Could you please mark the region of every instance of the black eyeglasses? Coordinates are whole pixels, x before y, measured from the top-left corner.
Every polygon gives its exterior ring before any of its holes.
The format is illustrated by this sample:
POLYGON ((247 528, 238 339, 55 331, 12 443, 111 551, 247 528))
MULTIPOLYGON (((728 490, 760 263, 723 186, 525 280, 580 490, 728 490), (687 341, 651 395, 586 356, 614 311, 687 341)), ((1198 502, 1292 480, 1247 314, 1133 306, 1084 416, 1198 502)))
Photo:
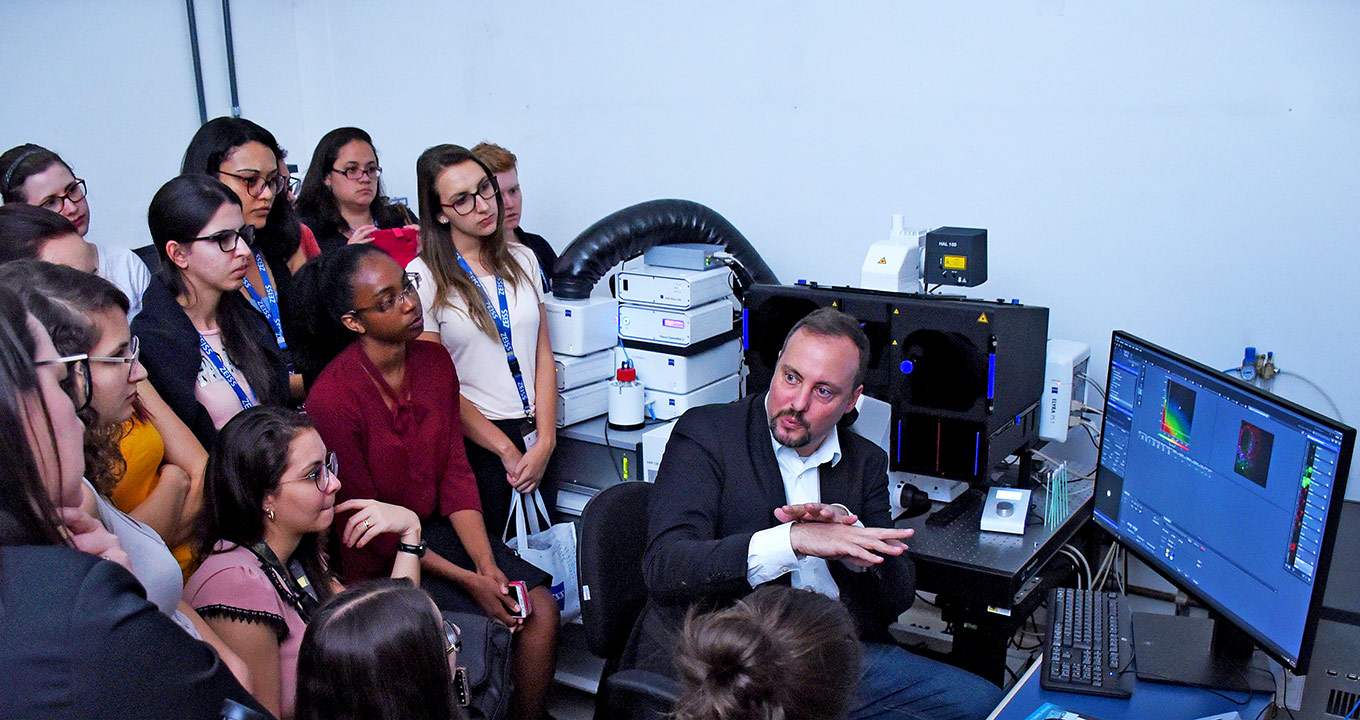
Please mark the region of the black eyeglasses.
POLYGON ((367 311, 375 311, 379 313, 387 313, 399 302, 404 301, 415 293, 420 286, 420 276, 409 272, 404 277, 403 286, 400 292, 386 297, 372 305, 351 310, 348 314, 356 314, 367 311))
POLYGON ((63 194, 53 196, 45 200, 40 206, 44 209, 58 213, 63 209, 65 200, 69 200, 73 204, 78 203, 86 197, 86 185, 84 179, 77 179, 65 188, 66 192, 63 194))
POLYGON ((359 181, 365 174, 375 180, 379 178, 382 172, 382 167, 373 164, 372 166, 362 167, 353 166, 342 169, 336 168, 331 168, 331 172, 346 175, 344 176, 353 181, 359 181))
POLYGON ((253 225, 247 224, 238 229, 227 229, 205 236, 192 238, 189 242, 206 241, 215 241, 222 252, 234 252, 238 246, 238 242, 242 240, 249 246, 253 246, 254 234, 255 229, 253 225))
POLYGON ((300 178, 291 175, 287 177, 287 185, 290 193, 296 194, 300 188, 300 178))
POLYGON ((87 360, 91 362, 112 363, 126 363, 128 367, 128 377, 131 378, 133 370, 139 358, 140 348, 139 338, 136 336, 131 336, 129 343, 127 356, 88 356, 87 360))
POLYGON ((247 176, 219 170, 218 174, 235 178, 245 183, 246 191, 251 197, 259 198, 265 187, 269 188, 274 195, 281 193, 288 184, 288 179, 281 175, 277 174, 268 177, 260 175, 247 176))
POLYGON ((67 372, 64 378, 59 381, 59 385, 71 399, 76 411, 80 412, 89 406, 92 395, 92 380, 87 354, 82 353, 35 362, 33 366, 38 367, 61 364, 66 366, 67 372))
POLYGON ((335 452, 329 452, 324 461, 321 465, 309 472, 298 480, 310 480, 320 492, 325 493, 327 489, 328 481, 328 477, 336 477, 338 474, 338 460, 335 452))
POLYGON ((457 196, 449 203, 440 203, 441 207, 452 208, 457 214, 465 216, 474 210, 477 196, 488 201, 495 197, 496 189, 489 178, 485 178, 474 193, 463 193, 457 196))

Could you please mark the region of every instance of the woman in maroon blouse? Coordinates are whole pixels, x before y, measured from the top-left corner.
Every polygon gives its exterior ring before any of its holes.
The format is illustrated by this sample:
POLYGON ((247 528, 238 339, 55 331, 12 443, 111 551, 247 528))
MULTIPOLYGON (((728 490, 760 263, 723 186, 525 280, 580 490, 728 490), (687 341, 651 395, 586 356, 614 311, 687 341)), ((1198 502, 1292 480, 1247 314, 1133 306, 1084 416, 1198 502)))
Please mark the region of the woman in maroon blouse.
MULTIPOLYGON (((306 342, 304 351, 333 356, 313 384, 305 405, 327 446, 336 453, 344 480, 338 500, 370 498, 407 507, 424 519, 427 550, 422 557, 423 585, 442 609, 485 613, 517 631, 513 662, 517 718, 539 720, 545 713, 547 691, 553 676, 559 614, 547 574, 515 556, 501 541, 488 539, 481 514, 477 485, 465 455, 459 408, 459 381, 448 352, 439 344, 415 340, 422 330, 422 312, 414 283, 389 256, 371 245, 349 245, 310 261, 295 278, 292 298, 302 303, 314 325, 304 337, 332 343, 330 349, 306 342), (530 589, 529 618, 512 617, 519 609, 507 590, 508 579, 523 580, 530 589), (335 355, 336 344, 349 343, 335 355)), ((363 548, 339 547, 340 575, 345 583, 389 575, 398 544, 385 535, 363 548)))

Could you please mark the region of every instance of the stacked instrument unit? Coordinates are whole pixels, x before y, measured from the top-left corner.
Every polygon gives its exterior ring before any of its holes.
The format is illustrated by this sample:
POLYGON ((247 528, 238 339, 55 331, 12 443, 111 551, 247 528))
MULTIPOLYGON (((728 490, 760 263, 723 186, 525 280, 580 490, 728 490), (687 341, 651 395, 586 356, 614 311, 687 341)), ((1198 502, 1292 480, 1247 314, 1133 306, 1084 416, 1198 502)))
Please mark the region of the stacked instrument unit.
POLYGON ((740 397, 741 341, 734 323, 733 272, 724 264, 705 261, 703 254, 648 251, 639 268, 621 271, 615 280, 618 299, 618 339, 621 346, 619 361, 630 358, 644 387, 644 400, 649 416, 660 421, 677 418, 691 407, 732 401, 740 397))
POLYGON ((550 295, 544 301, 559 393, 557 425, 561 427, 604 415, 608 410, 609 381, 614 375, 614 347, 617 343, 616 333, 618 306, 613 298, 593 297, 582 300, 561 299, 550 295))
POLYGON ((836 307, 859 320, 869 339, 871 352, 863 392, 891 406, 888 430, 889 471, 982 486, 993 484, 992 470, 1010 454, 1037 445, 1040 402, 1043 390, 1049 309, 1008 302, 799 284, 795 285, 754 285, 746 292, 743 316, 743 344, 748 369, 748 393, 768 389, 783 339, 796 322, 817 308, 836 307))

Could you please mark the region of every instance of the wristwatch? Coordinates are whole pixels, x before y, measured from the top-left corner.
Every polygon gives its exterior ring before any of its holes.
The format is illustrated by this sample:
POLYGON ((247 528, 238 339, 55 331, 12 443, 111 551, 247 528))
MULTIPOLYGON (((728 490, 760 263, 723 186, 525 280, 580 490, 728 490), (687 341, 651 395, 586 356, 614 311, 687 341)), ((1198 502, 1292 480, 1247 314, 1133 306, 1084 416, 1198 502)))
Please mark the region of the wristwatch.
POLYGON ((415 555, 419 558, 425 555, 428 547, 426 540, 421 540, 418 544, 414 545, 404 543, 399 541, 397 548, 398 551, 415 555))

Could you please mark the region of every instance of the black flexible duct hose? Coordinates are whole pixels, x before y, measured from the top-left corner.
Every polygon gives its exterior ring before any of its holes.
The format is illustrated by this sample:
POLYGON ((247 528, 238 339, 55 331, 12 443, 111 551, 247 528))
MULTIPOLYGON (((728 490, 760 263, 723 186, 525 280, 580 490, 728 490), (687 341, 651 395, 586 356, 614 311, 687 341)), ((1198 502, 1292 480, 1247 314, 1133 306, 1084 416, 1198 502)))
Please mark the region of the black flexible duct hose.
POLYGON ((553 294, 563 299, 581 299, 589 297, 594 286, 603 275, 621 261, 635 256, 656 245, 683 243, 705 243, 722 245, 741 264, 734 269, 743 288, 755 283, 779 284, 777 277, 745 238, 729 221, 713 210, 696 202, 676 199, 658 199, 631 206, 599 220, 577 236, 563 252, 553 270, 553 294))

